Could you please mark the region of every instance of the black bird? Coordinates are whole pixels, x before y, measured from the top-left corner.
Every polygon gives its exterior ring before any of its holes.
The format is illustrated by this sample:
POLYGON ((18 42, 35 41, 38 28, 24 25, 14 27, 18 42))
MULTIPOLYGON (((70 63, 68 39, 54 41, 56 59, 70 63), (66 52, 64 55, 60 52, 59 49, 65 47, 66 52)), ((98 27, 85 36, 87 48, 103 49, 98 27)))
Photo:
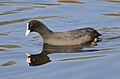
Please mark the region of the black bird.
POLYGON ((62 46, 75 45, 79 45, 84 44, 90 42, 97 42, 97 38, 102 34, 98 33, 95 29, 89 27, 87 28, 76 29, 63 32, 54 32, 47 27, 46 25, 41 22, 37 20, 32 20, 27 23, 27 28, 25 36, 26 36, 31 32, 35 32, 39 33, 42 37, 44 42, 44 44, 49 45, 62 46))

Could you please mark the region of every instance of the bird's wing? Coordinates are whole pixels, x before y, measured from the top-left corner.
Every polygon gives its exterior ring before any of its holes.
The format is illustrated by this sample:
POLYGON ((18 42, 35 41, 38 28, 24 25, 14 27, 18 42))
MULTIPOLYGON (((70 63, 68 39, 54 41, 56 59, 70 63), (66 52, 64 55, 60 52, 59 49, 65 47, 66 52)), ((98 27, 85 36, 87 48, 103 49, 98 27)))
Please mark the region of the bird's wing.
POLYGON ((91 34, 90 33, 86 31, 88 30, 83 29, 85 30, 81 29, 75 29, 77 30, 72 30, 64 32, 64 37, 68 39, 77 39, 83 36, 91 34))

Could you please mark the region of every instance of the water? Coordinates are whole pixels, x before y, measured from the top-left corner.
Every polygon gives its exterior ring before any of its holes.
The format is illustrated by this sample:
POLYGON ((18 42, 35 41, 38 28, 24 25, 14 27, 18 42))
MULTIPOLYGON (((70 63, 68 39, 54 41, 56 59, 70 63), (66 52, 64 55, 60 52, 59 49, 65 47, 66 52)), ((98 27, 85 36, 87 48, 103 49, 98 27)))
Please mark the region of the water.
POLYGON ((120 0, 26 0, 28 1, 20 0, 0 0, 0 74, 0 79, 53 79, 57 78, 58 79, 119 79, 120 77, 120 61, 119 63, 120 55, 120 5, 120 0), (45 23, 48 27, 54 31, 64 31, 72 29, 88 27, 92 27, 99 31, 99 32, 103 34, 103 39, 100 43, 99 41, 96 46, 91 46, 82 48, 80 47, 71 47, 57 48, 55 47, 45 48, 42 43, 42 38, 36 33, 32 33, 27 37, 24 36, 24 35, 26 28, 26 23, 30 20, 31 20, 34 19, 40 20, 45 23))

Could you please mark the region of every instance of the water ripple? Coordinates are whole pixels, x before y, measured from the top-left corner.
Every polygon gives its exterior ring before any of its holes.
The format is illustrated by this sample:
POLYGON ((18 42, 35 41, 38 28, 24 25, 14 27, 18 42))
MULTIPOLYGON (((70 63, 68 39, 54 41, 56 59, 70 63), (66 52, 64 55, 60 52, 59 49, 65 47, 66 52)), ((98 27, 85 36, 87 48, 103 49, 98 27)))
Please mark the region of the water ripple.
POLYGON ((97 58, 107 56, 105 55, 100 55, 98 56, 89 56, 78 58, 70 58, 58 60, 58 61, 62 61, 75 60, 81 60, 86 59, 97 58))
POLYGON ((113 13, 109 14, 104 14, 102 15, 109 16, 120 16, 120 13, 113 13))
POLYGON ((56 18, 63 18, 63 16, 35 16, 37 17, 25 18, 14 20, 6 21, 0 22, 0 26, 4 25, 9 24, 15 23, 22 22, 34 19, 43 19, 56 18))
POLYGON ((1 66, 9 66, 13 65, 17 63, 16 61, 8 61, 8 62, 1 64, 0 65, 1 66))
POLYGON ((22 48, 20 46, 14 45, 0 45, 0 47, 5 48, 22 48))
POLYGON ((120 3, 120 0, 106 0, 104 1, 111 2, 120 3))

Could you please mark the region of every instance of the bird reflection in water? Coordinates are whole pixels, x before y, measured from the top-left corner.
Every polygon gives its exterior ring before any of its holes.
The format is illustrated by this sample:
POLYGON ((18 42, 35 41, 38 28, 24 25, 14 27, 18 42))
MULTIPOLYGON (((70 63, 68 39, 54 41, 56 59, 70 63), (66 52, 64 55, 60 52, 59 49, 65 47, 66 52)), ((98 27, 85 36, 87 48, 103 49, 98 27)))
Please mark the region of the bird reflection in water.
MULTIPOLYGON (((29 66, 36 66, 45 64, 50 62, 53 60, 50 60, 50 56, 49 58, 48 54, 59 53, 75 53, 80 52, 78 53, 87 52, 100 51, 96 49, 96 50, 91 49, 93 50, 88 49, 90 50, 83 50, 82 48, 88 47, 91 46, 91 43, 86 43, 88 44, 85 44, 77 46, 57 46, 43 45, 43 49, 42 52, 41 52, 38 54, 32 54, 26 53, 27 58, 27 62, 29 66)), ((78 58, 81 59, 86 59, 91 58, 102 57, 100 56, 89 56, 91 57, 78 58)), ((69 59, 62 59, 65 60, 71 60, 69 59)), ((97 45, 96 43, 95 45, 97 45)), ((61 59, 60 61, 62 61, 61 59)))

